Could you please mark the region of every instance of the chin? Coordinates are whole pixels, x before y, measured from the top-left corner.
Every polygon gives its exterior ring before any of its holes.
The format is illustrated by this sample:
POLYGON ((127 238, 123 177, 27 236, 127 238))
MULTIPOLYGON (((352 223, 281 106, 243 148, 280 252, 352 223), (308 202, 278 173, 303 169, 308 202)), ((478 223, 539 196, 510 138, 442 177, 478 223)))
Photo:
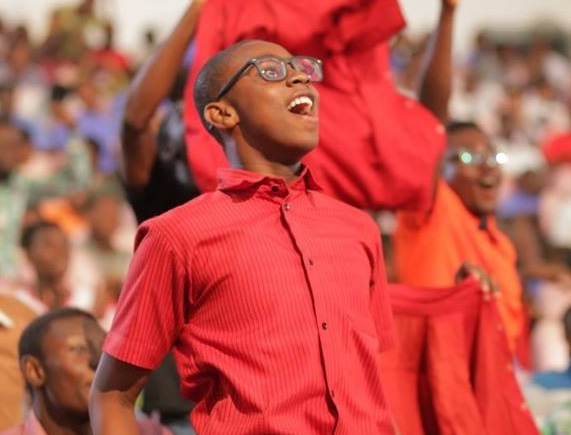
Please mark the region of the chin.
POLYGON ((486 216, 493 215, 495 212, 495 206, 481 205, 482 204, 475 206, 472 210, 475 215, 483 217, 486 216))

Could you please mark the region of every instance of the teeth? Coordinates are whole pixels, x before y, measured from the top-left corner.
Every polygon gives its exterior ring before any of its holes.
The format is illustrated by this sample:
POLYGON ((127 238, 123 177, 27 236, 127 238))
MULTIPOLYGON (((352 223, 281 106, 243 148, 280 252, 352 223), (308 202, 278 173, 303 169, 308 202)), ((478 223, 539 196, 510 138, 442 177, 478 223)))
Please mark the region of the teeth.
POLYGON ((296 98, 288 105, 288 110, 291 110, 290 111, 299 105, 308 105, 308 106, 310 110, 313 106, 313 101, 307 96, 304 96, 296 98))

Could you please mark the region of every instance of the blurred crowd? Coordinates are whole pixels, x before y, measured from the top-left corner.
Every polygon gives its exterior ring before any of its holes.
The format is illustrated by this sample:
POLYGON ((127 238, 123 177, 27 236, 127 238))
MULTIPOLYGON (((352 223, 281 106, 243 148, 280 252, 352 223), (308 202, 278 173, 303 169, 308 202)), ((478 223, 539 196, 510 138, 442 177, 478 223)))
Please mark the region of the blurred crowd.
POLYGON ((134 64, 113 46, 113 24, 95 15, 92 1, 85 1, 77 6, 58 8, 51 13, 48 32, 43 41, 33 41, 26 26, 0 22, 0 165, 0 238, 2 242, 0 261, 2 286, 28 290, 42 308, 72 305, 91 311, 106 322, 110 319, 109 308, 117 295, 121 280, 129 260, 135 225, 132 215, 124 200, 121 187, 116 178, 118 135, 123 90, 128 83, 134 64))
MULTIPOLYGON (((130 259, 136 223, 115 173, 119 164, 119 129, 126 85, 155 44, 152 32, 144 33, 139 53, 123 53, 114 43, 114 24, 96 14, 93 0, 85 0, 78 5, 55 9, 50 15, 47 35, 40 41, 32 40, 27 25, 0 21, 0 293, 15 294, 36 313, 71 305, 91 312, 106 329, 113 316, 113 309, 130 259)), ((507 156, 503 193, 497 212, 500 222, 516 246, 530 315, 530 358, 533 371, 566 371, 570 363, 566 327, 571 331, 571 315, 564 315, 571 306, 571 134, 571 65, 570 48, 562 34, 530 31, 519 38, 506 38, 492 32, 478 33, 470 54, 455 60, 454 90, 450 105, 450 119, 476 121, 507 156)), ((392 64, 396 82, 404 93, 415 89, 427 38, 403 34, 393 42, 392 64)), ((383 231, 391 233, 391 216, 382 216, 383 231)))
POLYGON ((113 316, 113 310, 130 257, 136 223, 116 177, 118 136, 122 91, 128 83, 134 65, 126 56, 114 48, 112 24, 96 16, 91 0, 75 6, 58 8, 50 14, 48 33, 42 41, 33 40, 26 25, 4 22, 0 15, 0 294, 14 297, 27 307, 10 311, 11 305, 4 298, 0 310, 7 310, 2 318, 2 343, 12 347, 2 351, 2 369, 11 379, 6 386, 0 413, 4 428, 21 420, 22 381, 12 376, 17 369, 17 338, 9 338, 21 332, 19 321, 55 308, 70 306, 91 312, 107 329, 113 316))

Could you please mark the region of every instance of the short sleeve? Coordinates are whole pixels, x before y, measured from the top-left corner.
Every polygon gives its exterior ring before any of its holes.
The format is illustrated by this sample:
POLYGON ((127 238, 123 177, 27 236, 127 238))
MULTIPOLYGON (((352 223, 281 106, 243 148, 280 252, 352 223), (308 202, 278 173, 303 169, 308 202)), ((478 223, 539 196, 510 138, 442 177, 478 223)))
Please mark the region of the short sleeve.
POLYGON ((137 234, 134 255, 120 296, 116 313, 111 329, 104 344, 104 350, 117 359, 143 368, 152 369, 156 368, 173 345, 185 321, 186 304, 190 279, 182 262, 177 256, 173 244, 157 226, 157 220, 152 220, 140 227, 137 234))

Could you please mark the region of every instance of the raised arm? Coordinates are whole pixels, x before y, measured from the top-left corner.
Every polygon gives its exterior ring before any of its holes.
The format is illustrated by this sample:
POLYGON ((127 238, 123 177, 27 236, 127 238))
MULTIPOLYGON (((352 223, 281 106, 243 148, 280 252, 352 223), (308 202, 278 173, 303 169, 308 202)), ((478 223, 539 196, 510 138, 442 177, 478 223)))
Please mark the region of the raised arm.
POLYGON ((134 366, 118 360, 107 354, 103 353, 91 390, 89 408, 92 429, 94 435, 113 435, 117 434, 128 435, 139 435, 139 430, 136 422, 134 409, 137 398, 148 378, 151 371, 134 366))
POLYGON ((452 42, 454 15, 459 0, 441 0, 442 4, 438 25, 432 36, 427 49, 424 66, 419 85, 419 101, 435 115, 442 123, 446 124, 448 120, 448 105, 452 89, 452 42))
POLYGON ((152 119, 161 102, 166 98, 174 84, 185 54, 194 35, 201 8, 207 0, 193 0, 185 13, 167 39, 142 67, 135 77, 128 91, 126 107, 123 119, 121 140, 122 144, 122 154, 121 177, 128 188, 136 190, 142 188, 148 183, 157 153, 156 144, 156 135, 151 124, 152 119))

